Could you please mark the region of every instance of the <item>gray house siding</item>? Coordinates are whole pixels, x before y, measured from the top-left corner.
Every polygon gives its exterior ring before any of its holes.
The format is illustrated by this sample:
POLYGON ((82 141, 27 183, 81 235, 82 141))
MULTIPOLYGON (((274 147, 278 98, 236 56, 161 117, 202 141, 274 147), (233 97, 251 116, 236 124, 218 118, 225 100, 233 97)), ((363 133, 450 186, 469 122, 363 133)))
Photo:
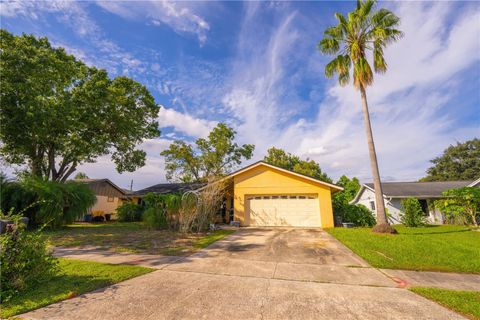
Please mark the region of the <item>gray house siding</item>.
MULTIPOLYGON (((390 198, 384 197, 385 208, 387 209, 389 222, 392 224, 399 224, 401 220, 402 209, 401 202, 402 198, 390 198)), ((375 207, 376 209, 376 204, 374 192, 368 188, 364 188, 361 194, 358 196, 356 201, 352 202, 354 204, 361 204, 365 206, 372 211, 373 215, 376 216, 375 207), (372 202, 375 205, 372 208, 372 202)), ((433 224, 443 224, 444 220, 442 215, 437 209, 433 210, 429 208, 427 213, 427 217, 428 223, 433 224)), ((420 198, 419 200, 424 200, 428 201, 430 199, 424 199, 420 198)))

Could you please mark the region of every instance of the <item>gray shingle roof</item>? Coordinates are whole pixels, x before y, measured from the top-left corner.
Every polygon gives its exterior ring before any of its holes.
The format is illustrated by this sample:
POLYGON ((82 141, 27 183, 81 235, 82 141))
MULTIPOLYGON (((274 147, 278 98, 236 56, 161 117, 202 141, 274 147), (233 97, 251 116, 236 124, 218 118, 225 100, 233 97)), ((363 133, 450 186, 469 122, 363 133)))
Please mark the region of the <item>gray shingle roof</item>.
MULTIPOLYGON (((420 197, 429 198, 440 197, 443 191, 454 188, 458 188, 467 186, 474 181, 439 181, 437 182, 383 182, 382 184, 383 194, 388 197, 420 197)), ((373 183, 372 183, 364 184, 373 190, 373 183)))
POLYGON ((198 189, 206 185, 206 183, 162 183, 164 184, 159 184, 140 190, 135 192, 136 195, 144 195, 151 192, 162 194, 184 193, 185 192, 198 189))

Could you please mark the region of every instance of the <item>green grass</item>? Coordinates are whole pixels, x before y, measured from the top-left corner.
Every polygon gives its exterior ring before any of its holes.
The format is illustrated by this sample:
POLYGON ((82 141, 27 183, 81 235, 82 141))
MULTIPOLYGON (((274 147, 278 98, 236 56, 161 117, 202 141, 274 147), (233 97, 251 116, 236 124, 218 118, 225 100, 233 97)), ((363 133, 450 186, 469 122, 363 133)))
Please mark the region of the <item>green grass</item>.
POLYGON ((60 272, 57 276, 47 282, 22 292, 13 297, 10 301, 1 304, 0 317, 5 318, 22 313, 85 293, 100 288, 104 287, 153 271, 153 269, 137 266, 105 264, 94 262, 65 259, 59 259, 60 272))
POLYGON ((460 313, 472 319, 480 319, 480 292, 472 291, 461 291, 432 288, 411 288, 410 290, 416 293, 434 301, 452 310, 460 313))
POLYGON ((376 234, 371 232, 368 228, 341 228, 325 229, 328 232, 373 266, 378 268, 397 269, 474 273, 480 273, 480 232, 474 231, 467 227, 461 226, 431 226, 416 228, 409 228, 402 226, 395 226, 399 234, 395 235, 376 234))
POLYGON ((228 235, 229 235, 235 232, 234 230, 217 230, 212 233, 203 237, 198 239, 199 240, 194 241, 193 246, 195 248, 200 249, 204 248, 228 235))
POLYGON ((183 256, 188 255, 234 232, 230 230, 219 230, 214 232, 204 233, 181 233, 168 230, 151 230, 145 227, 142 222, 110 222, 108 223, 80 223, 69 225, 58 230, 46 230, 44 233, 49 239, 51 245, 56 246, 72 247, 79 246, 93 246, 102 248, 106 250, 113 250, 119 252, 146 253, 152 254, 175 255, 183 256))

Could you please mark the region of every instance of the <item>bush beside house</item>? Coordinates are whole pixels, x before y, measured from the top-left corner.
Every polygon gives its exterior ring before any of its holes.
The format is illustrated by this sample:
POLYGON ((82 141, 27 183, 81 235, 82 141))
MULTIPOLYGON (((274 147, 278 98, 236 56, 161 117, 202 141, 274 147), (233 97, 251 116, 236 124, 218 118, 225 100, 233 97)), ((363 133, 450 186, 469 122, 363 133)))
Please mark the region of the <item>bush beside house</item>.
POLYGON ((123 222, 130 222, 141 221, 142 219, 142 215, 144 211, 144 207, 141 205, 130 202, 124 202, 121 206, 117 208, 117 211, 118 221, 123 222))
POLYGON ((64 183, 52 181, 46 181, 38 178, 30 177, 24 177, 16 181, 9 180, 4 176, 0 176, 0 204, 2 212, 9 212, 13 209, 16 212, 23 212, 24 215, 29 218, 32 225, 39 225, 46 224, 52 227, 58 227, 62 225, 71 223, 82 217, 87 210, 95 203, 96 199, 94 194, 90 188, 84 184, 73 182, 68 182, 64 183))
POLYGON ((480 217, 480 188, 476 187, 462 187, 464 188, 452 189, 443 192, 444 197, 446 198, 435 201, 434 205, 444 214, 445 214, 448 220, 453 221, 462 221, 466 224, 471 224, 478 226, 479 222, 478 221, 480 217))
POLYGON ((402 213, 400 219, 403 224, 408 227, 417 227, 426 224, 426 220, 420 203, 418 199, 411 197, 413 198, 408 198, 401 201, 402 209, 402 213))

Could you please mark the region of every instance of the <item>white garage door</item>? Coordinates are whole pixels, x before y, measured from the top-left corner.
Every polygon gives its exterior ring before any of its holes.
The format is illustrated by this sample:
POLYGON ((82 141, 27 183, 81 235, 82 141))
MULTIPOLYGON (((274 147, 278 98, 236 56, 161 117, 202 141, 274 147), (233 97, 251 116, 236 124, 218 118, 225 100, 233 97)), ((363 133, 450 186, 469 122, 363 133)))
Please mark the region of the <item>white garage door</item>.
POLYGON ((308 227, 320 227, 320 215, 318 198, 313 196, 303 195, 273 195, 268 196, 251 196, 247 197, 247 207, 249 212, 250 222, 250 226, 285 226, 308 227))

